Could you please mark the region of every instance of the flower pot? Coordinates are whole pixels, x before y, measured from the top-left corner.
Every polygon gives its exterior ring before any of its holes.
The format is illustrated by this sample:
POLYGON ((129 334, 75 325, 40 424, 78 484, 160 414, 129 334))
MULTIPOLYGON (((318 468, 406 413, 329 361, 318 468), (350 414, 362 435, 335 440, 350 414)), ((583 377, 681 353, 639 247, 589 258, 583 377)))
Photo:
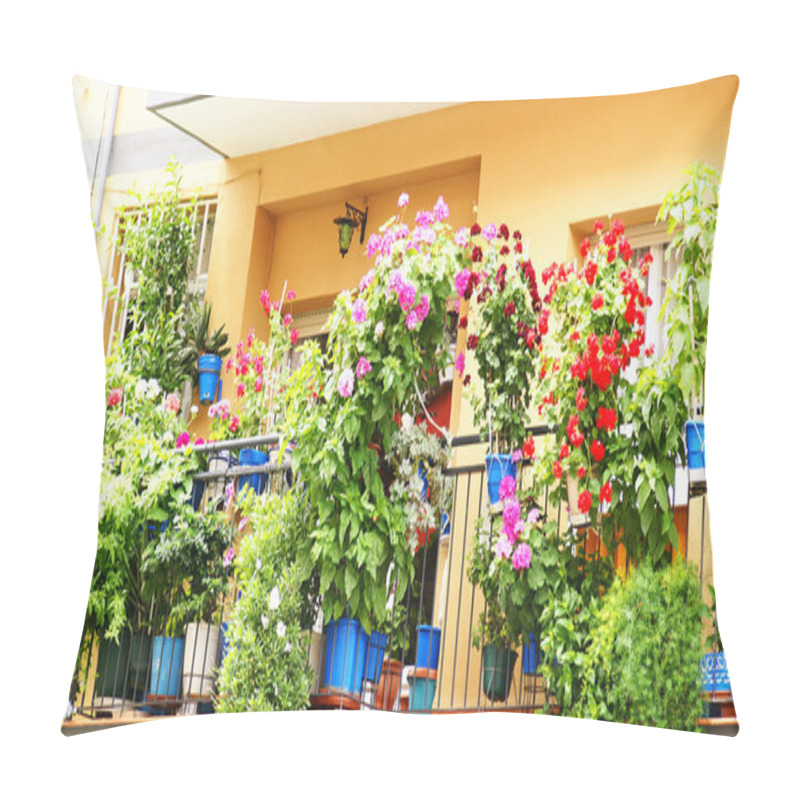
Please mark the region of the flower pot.
MULTIPOLYGON (((240 451, 239 458, 239 466, 243 467, 260 466, 266 464, 268 460, 268 454, 254 449, 244 448, 240 451)), ((267 485, 267 475, 263 473, 243 476, 239 477, 239 492, 250 486, 255 494, 262 494, 267 485)))
POLYGON ((140 632, 132 635, 130 640, 127 684, 130 697, 136 700, 141 699, 145 693, 147 688, 151 662, 151 652, 153 645, 152 637, 146 633, 140 632))
POLYGON ((589 524, 590 517, 589 513, 580 511, 578 503, 579 494, 578 477, 569 473, 566 478, 569 510, 569 519, 572 527, 583 527, 589 524))
POLYGON ((484 694, 492 701, 505 701, 509 693, 515 665, 518 655, 514 650, 497 646, 493 644, 483 646, 482 657, 483 665, 482 669, 484 694))
MULTIPOLYGON (((152 652, 150 681, 148 695, 148 703, 177 700, 180 690, 180 683, 185 642, 183 638, 163 636, 154 636, 152 652)), ((151 708, 151 714, 157 709, 151 708)))
POLYGON ((699 420, 689 420, 685 425, 684 431, 687 449, 688 464, 689 470, 697 470, 705 468, 705 445, 704 422, 699 420))
POLYGON ((417 628, 417 635, 416 658, 415 667, 436 670, 438 666, 441 632, 440 628, 428 625, 419 625, 417 628))
POLYGON ((409 711, 431 711, 436 691, 437 670, 433 669, 425 669, 417 667, 408 671, 409 695, 409 711))
POLYGON ((337 691, 360 696, 362 682, 364 675, 368 645, 368 637, 357 619, 342 618, 328 624, 325 629, 326 639, 325 660, 322 690, 337 691))
POLYGON ((365 674, 365 679, 377 685, 380 680, 385 650, 387 642, 387 636, 374 630, 369 638, 365 674))
POLYGON ((489 496, 489 503, 493 506, 500 502, 499 492, 501 480, 505 477, 510 476, 516 479, 517 469, 516 465, 509 454, 490 454, 486 456, 487 480, 487 485, 489 496))
MULTIPOLYGON (((238 458, 236 454, 227 450, 213 451, 209 456, 209 472, 218 473, 224 473, 229 469, 236 466, 238 462, 238 458)), ((208 488, 210 496, 206 504, 214 504, 224 497, 226 478, 222 477, 208 482, 208 488)))
POLYGON ((184 657, 183 662, 183 697, 206 700, 210 698, 219 661, 221 627, 202 622, 193 622, 186 625, 184 657))
POLYGON ((199 402, 204 405, 208 405, 219 401, 221 393, 222 383, 220 376, 222 364, 222 358, 216 355, 205 354, 199 357, 198 362, 199 384, 199 402))
POLYGON ((528 636, 528 644, 523 645, 522 664, 522 673, 525 675, 535 675, 538 665, 538 648, 534 634, 530 633, 528 636))
POLYGON ((401 684, 403 666, 400 661, 385 659, 382 666, 380 681, 375 696, 375 707, 381 709, 392 710, 396 701, 401 684))
POLYGON ((126 673, 128 666, 130 643, 130 634, 128 630, 121 630, 117 641, 101 637, 98 650, 98 658, 95 682, 95 704, 104 705, 103 698, 123 698, 126 693, 126 673))
POLYGON ((704 691, 713 692, 720 691, 731 692, 730 680, 726 661, 725 652, 705 653, 701 660, 701 673, 704 691))

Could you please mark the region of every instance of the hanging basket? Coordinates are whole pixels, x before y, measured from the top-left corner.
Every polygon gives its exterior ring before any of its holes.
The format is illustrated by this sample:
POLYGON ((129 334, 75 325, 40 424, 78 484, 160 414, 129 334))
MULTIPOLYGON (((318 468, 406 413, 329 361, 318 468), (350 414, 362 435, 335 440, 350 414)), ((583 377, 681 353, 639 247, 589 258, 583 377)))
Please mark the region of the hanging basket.
POLYGON ((685 425, 685 434, 688 458, 688 465, 690 469, 701 469, 705 468, 705 443, 704 422, 697 420, 690 420, 685 425))
POLYGON ((501 482, 505 477, 510 476, 516 480, 517 471, 517 467, 510 454, 490 454, 486 456, 487 484, 490 505, 493 506, 500 502, 499 491, 501 482))
POLYGON ((207 354, 199 357, 198 362, 199 384, 199 402, 204 405, 210 405, 215 402, 219 402, 221 393, 222 383, 220 377, 222 365, 222 360, 220 356, 207 354))
POLYGON ((493 701, 504 701, 508 698, 515 666, 518 655, 516 651, 492 644, 483 646, 483 665, 482 669, 483 679, 483 690, 486 697, 493 701))

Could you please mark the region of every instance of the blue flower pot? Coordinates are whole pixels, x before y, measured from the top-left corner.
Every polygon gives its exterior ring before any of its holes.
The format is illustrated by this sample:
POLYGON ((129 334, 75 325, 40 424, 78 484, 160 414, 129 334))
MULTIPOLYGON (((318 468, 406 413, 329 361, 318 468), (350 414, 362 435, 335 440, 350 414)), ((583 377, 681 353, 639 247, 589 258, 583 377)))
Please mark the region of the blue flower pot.
POLYGON ((181 638, 161 636, 154 636, 151 664, 150 687, 149 694, 154 695, 158 698, 177 698, 180 691, 183 655, 185 640, 181 638))
POLYGON ((705 653, 701 660, 701 672, 703 684, 703 689, 710 692, 715 691, 720 691, 727 692, 731 691, 730 679, 727 667, 726 657, 724 652, 718 652, 716 653, 705 653))
POLYGON ((528 635, 528 644, 523 645, 522 664, 522 672, 526 675, 535 675, 538 665, 538 650, 535 637, 532 633, 528 635))
POLYGON ((441 533, 442 537, 446 537, 450 535, 451 529, 449 514, 445 511, 442 515, 441 529, 441 533))
POLYGON ((417 642, 415 667, 430 669, 436 670, 438 666, 441 632, 440 628, 428 625, 419 625, 417 629, 417 642))
POLYGON ((436 690, 436 680, 429 677, 424 678, 413 675, 408 675, 409 691, 409 710, 414 711, 430 711, 432 708, 436 690))
POLYGON ((221 393, 222 383, 220 376, 222 364, 222 360, 220 356, 207 354, 199 357, 198 361, 199 383, 199 400, 201 404, 208 405, 219 401, 221 393))
POLYGON ((387 636, 374 630, 369 638, 365 675, 365 679, 377 684, 380 679, 382 666, 385 650, 387 643, 387 636))
POLYGON ((366 664, 366 658, 369 641, 359 621, 355 619, 342 618, 326 625, 326 648, 323 687, 355 695, 360 695, 366 664))
POLYGON ((704 423, 697 421, 690 421, 685 424, 685 433, 688 455, 688 466, 692 469, 705 468, 705 446, 704 423))
POLYGON ((511 454, 490 454, 486 456, 487 478, 490 505, 495 505, 500 501, 499 492, 501 482, 504 477, 511 476, 516 480, 517 470, 517 466, 512 461, 511 454))
MULTIPOLYGON (((254 449, 245 448, 240 451, 239 458, 239 466, 260 466, 267 463, 268 458, 268 454, 254 449)), ((267 483, 267 475, 262 473, 253 475, 243 476, 239 478, 239 490, 241 491, 250 486, 256 494, 261 494, 265 490, 267 483)))

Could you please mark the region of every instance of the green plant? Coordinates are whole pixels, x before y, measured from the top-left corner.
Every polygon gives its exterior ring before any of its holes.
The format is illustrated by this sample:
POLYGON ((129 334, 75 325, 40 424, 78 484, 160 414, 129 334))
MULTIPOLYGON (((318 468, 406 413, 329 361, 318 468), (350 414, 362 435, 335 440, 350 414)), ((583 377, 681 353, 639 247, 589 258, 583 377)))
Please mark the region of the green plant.
POLYGON ((173 159, 165 170, 165 190, 158 193, 154 190, 146 201, 137 192, 130 192, 136 211, 122 211, 119 248, 125 259, 126 270, 137 276, 137 290, 129 305, 130 328, 121 344, 121 351, 132 372, 147 379, 155 379, 166 391, 176 391, 190 374, 185 364, 184 341, 189 262, 195 238, 194 218, 196 199, 185 200, 181 195, 181 169, 173 159))
POLYGON ((306 488, 314 517, 304 559, 319 570, 325 621, 347 614, 359 619, 368 631, 386 620, 388 570, 393 565, 397 596, 402 598, 413 575, 416 537, 409 535, 410 523, 403 505, 392 502, 389 491, 395 476, 386 458, 393 450, 402 415, 426 415, 423 397, 446 365, 450 355, 443 343, 448 298, 452 292, 456 266, 465 257, 445 221, 449 212, 441 198, 432 211, 419 212, 413 232, 402 220, 402 213, 389 221, 368 242, 367 255, 376 256, 375 265, 361 281, 357 292, 342 292, 336 300, 330 319, 327 351, 324 356, 314 349, 305 351, 305 368, 294 374, 286 393, 287 435, 298 443, 292 461, 306 488))
POLYGON ((703 710, 700 665, 702 654, 701 626, 706 607, 701 598, 699 583, 694 570, 682 559, 678 559, 673 565, 655 572, 648 562, 643 562, 624 582, 619 578, 604 598, 586 652, 583 689, 577 715, 599 719, 682 730, 695 731, 703 710))
POLYGON ((228 651, 222 663, 216 685, 215 709, 219 712, 307 709, 314 673, 309 660, 309 633, 318 610, 315 599, 319 592, 315 574, 304 576, 297 561, 298 546, 308 533, 309 511, 298 486, 283 495, 247 495, 241 511, 249 517, 252 533, 244 539, 236 559, 236 581, 241 593, 229 621, 227 635, 228 651))
POLYGON ((710 278, 719 199, 720 177, 716 169, 696 162, 686 171, 690 179, 676 192, 670 191, 665 197, 657 216, 660 221, 666 220, 671 240, 667 252, 679 254, 680 260, 675 274, 668 284, 664 301, 658 319, 666 321, 667 342, 665 360, 670 364, 690 411, 694 411, 694 404, 703 404, 706 355, 707 349, 710 278))

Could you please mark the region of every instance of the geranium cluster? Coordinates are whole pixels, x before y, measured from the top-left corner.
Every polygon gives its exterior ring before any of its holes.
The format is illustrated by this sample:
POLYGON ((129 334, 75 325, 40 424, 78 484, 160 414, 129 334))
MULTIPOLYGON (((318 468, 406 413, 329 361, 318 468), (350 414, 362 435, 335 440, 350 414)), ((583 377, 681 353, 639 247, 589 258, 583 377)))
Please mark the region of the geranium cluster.
POLYGON ((625 235, 624 224, 615 219, 606 231, 601 220, 594 225, 595 243, 585 238, 579 247, 584 263, 554 264, 542 271, 542 282, 547 288, 539 324, 543 336, 538 391, 538 412, 556 431, 556 438, 542 463, 550 478, 560 482, 566 474, 573 475, 579 480, 578 511, 588 513, 598 501, 608 503, 612 498, 611 480, 615 471, 612 455, 618 451, 623 399, 632 389, 635 378, 628 370, 633 360, 643 355, 645 339, 645 312, 651 302, 645 292, 645 281, 652 259, 649 253, 636 264, 631 263, 633 251, 625 235))
MULTIPOLYGON (((521 518, 521 508, 520 503, 516 496, 516 479, 511 476, 507 476, 502 479, 500 487, 500 497, 503 502, 502 523, 502 529, 495 548, 495 557, 502 559, 510 558, 513 568, 518 571, 529 567, 531 563, 531 547, 526 541, 520 539, 520 535, 525 529, 525 523, 521 518)), ((538 513, 534 508, 528 516, 527 523, 532 524, 538 520, 538 513)))

